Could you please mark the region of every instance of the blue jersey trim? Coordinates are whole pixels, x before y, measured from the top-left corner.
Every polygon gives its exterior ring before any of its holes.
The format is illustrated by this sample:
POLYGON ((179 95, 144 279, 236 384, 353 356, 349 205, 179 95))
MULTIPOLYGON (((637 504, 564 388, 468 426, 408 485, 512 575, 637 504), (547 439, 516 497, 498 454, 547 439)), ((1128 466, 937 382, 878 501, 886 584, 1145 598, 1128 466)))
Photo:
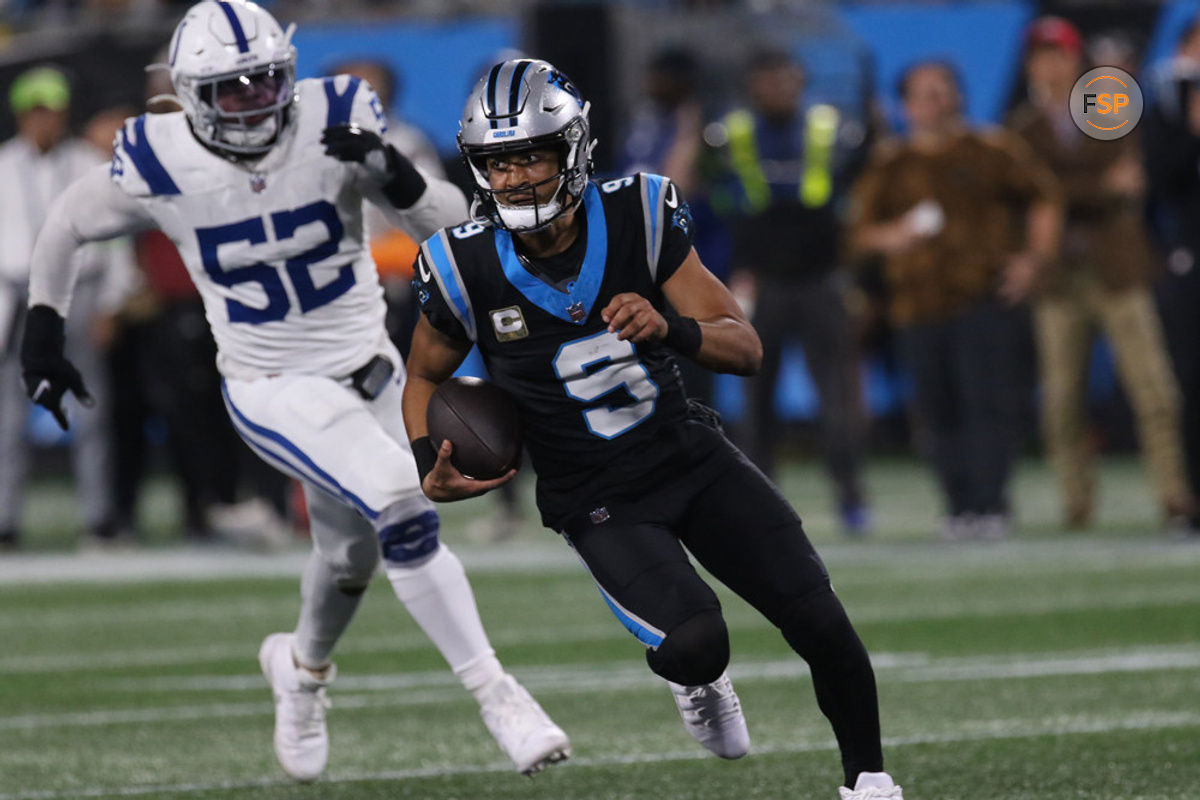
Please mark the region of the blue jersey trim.
POLYGON ((218 6, 222 9, 230 24, 240 53, 245 53, 249 52, 249 44, 243 28, 235 12, 229 3, 224 0, 217 0, 218 6))
POLYGON ((666 180, 661 176, 653 174, 646 174, 647 198, 651 225, 647 234, 649 242, 659 242, 659 229, 661 221, 660 197, 666 180))
POLYGON ((568 284, 568 292, 563 292, 551 286, 525 269, 516 256, 511 234, 503 230, 495 230, 495 244, 502 267, 509 282, 532 303, 550 314, 572 324, 584 325, 590 315, 604 277, 607 254, 607 230, 602 198, 596 186, 589 182, 584 196, 587 224, 587 247, 581 270, 575 282, 568 284), (569 308, 573 306, 582 307, 584 315, 572 318, 569 308))
POLYGON ((323 83, 328 103, 326 127, 349 124, 352 111, 354 98, 361 81, 358 77, 351 77, 345 92, 338 94, 334 78, 324 78, 323 83))
POLYGON ((146 182, 153 195, 169 195, 180 194, 180 190, 155 154, 145 132, 145 115, 136 118, 134 125, 135 142, 130 140, 126 128, 121 128, 120 135, 122 148, 133 163, 138 172, 146 182))
POLYGON ((466 293, 464 286, 460 284, 458 272, 451 260, 444 232, 440 232, 427 240, 425 244, 431 267, 434 271, 445 296, 450 303, 465 331, 472 340, 476 338, 474 317, 466 293))
POLYGON ((227 406, 236 421, 254 433, 278 444, 307 469, 303 469, 289 463, 293 470, 302 474, 314 474, 321 480, 313 480, 314 483, 349 501, 369 519, 374 520, 380 513, 372 509, 353 493, 341 486, 334 478, 319 467, 300 449, 281 434, 250 421, 235 406, 228 392, 225 381, 222 379, 221 390, 227 406))
POLYGON ((623 626, 641 642, 651 647, 657 647, 662 644, 665 637, 661 634, 648 628, 643 622, 635 619, 623 609, 597 584, 604 601, 623 626))

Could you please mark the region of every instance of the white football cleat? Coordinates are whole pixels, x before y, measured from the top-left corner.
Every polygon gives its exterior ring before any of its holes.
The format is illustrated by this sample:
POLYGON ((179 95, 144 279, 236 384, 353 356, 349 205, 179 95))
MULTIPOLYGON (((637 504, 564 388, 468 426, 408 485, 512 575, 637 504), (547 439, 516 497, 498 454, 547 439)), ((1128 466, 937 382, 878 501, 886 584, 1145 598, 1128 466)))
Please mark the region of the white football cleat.
POLYGON ((903 800, 902 790, 900 786, 896 785, 890 775, 885 772, 862 772, 858 775, 854 789, 839 787, 839 791, 841 800, 903 800))
POLYGON ((726 673, 722 673, 720 677, 711 683, 694 686, 685 686, 668 681, 686 729, 700 744, 721 758, 734 759, 744 756, 749 751, 750 741, 746 723, 739 700, 726 673))
POLYGON ((319 678, 310 671, 296 666, 293 655, 291 634, 278 633, 267 636, 260 647, 259 660, 262 670, 273 690, 275 710, 274 748, 278 759, 285 772, 297 781, 312 782, 323 772, 327 762, 329 745, 325 716, 329 703, 325 690, 335 677, 336 667, 330 665, 324 678, 319 678))
POLYGON ((510 675, 504 674, 478 693, 482 719, 503 752, 511 759, 520 773, 532 776, 550 764, 566 760, 571 753, 568 737, 549 717, 533 697, 510 675))

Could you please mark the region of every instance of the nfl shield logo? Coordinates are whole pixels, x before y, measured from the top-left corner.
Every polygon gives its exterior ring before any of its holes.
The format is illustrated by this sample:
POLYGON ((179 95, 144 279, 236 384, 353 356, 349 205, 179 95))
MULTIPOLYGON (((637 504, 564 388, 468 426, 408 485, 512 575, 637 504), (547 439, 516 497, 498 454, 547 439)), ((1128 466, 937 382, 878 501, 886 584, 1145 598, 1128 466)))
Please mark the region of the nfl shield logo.
POLYGON ((587 313, 582 302, 575 302, 568 306, 566 310, 571 320, 577 323, 582 321, 586 318, 587 313))
POLYGON ((265 189, 266 185, 265 175, 255 174, 250 177, 250 188, 256 193, 260 193, 265 189))

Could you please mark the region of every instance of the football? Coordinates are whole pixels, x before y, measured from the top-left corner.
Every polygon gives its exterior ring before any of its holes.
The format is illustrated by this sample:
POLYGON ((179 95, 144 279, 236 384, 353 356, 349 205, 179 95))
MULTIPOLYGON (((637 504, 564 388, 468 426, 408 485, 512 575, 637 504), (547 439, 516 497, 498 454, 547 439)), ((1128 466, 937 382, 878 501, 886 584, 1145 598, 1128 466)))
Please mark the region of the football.
POLYGON ((519 413, 515 402, 506 391, 487 381, 472 377, 450 378, 438 386, 430 400, 427 411, 428 434, 435 448, 439 448, 444 440, 449 439, 453 446, 451 462, 464 476, 480 480, 490 480, 501 476, 518 465, 521 449, 519 413))

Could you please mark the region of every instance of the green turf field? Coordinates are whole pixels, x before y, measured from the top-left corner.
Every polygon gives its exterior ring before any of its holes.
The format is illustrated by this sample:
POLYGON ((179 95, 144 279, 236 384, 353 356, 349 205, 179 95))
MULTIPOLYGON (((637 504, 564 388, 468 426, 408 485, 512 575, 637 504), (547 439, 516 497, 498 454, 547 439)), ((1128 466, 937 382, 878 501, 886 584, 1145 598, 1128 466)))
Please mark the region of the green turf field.
MULTIPOLYGON (((468 563, 486 626, 501 657, 573 738, 574 758, 530 780, 511 772, 465 695, 383 582, 377 581, 339 651, 330 722, 332 752, 326 777, 310 787, 289 784, 271 753, 272 704, 254 657, 263 635, 293 625, 301 550, 270 555, 168 548, 163 531, 141 552, 80 557, 63 555, 71 526, 60 520, 33 554, 0 560, 0 800, 78 798, 484 798, 625 799, 835 798, 840 773, 830 731, 816 708, 806 670, 769 626, 738 599, 722 592, 734 643, 731 673, 745 706, 754 746, 750 756, 729 764, 708 756, 685 734, 664 685, 645 669, 639 646, 616 623, 567 549, 532 525, 508 545, 474 545, 460 533, 469 516, 490 510, 487 498, 447 509, 447 536, 468 563)), ((931 537, 937 503, 927 474, 910 461, 876 463, 870 473, 879 529, 868 542, 842 542, 828 511, 825 482, 812 467, 794 468, 785 475, 784 488, 800 507, 877 667, 888 769, 906 786, 906 798, 981 800, 1173 800, 1193 796, 1200 775, 1200 544, 1168 542, 1158 529, 1156 511, 1135 462, 1113 461, 1103 475, 1100 525, 1095 533, 1066 535, 1056 529, 1053 490, 1041 466, 1023 466, 1017 492, 1024 533, 1002 544, 942 544, 931 537)), ((64 505, 41 496, 33 512, 64 505)))

